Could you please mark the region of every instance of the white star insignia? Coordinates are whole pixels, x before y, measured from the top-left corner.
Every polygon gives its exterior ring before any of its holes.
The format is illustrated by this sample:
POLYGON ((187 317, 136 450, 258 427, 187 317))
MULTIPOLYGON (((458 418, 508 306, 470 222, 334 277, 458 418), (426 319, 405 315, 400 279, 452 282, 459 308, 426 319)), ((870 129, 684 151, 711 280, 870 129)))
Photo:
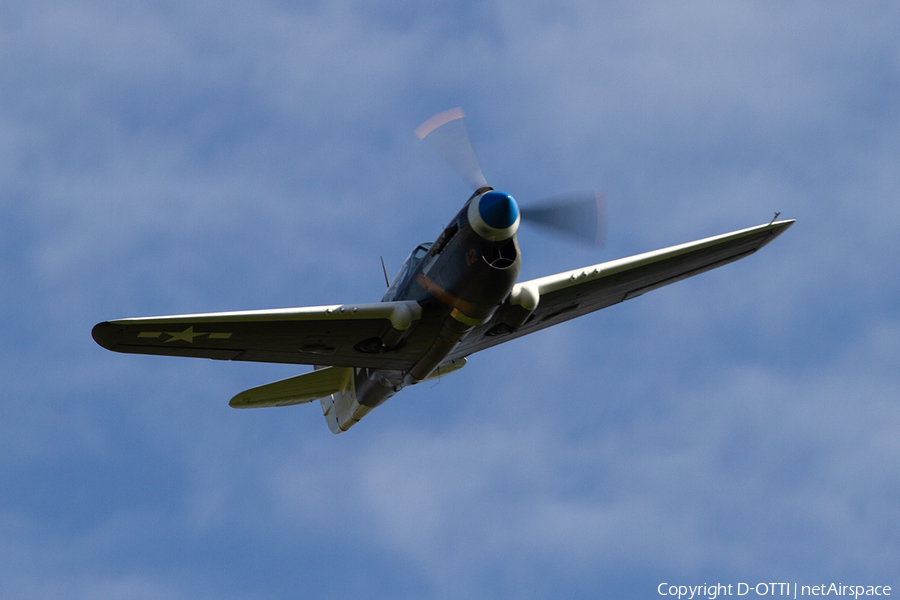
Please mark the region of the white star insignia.
POLYGON ((200 336, 209 335, 206 333, 195 333, 193 330, 193 326, 190 326, 182 332, 164 332, 171 337, 165 342, 167 343, 175 341, 184 341, 192 344, 194 338, 200 336))

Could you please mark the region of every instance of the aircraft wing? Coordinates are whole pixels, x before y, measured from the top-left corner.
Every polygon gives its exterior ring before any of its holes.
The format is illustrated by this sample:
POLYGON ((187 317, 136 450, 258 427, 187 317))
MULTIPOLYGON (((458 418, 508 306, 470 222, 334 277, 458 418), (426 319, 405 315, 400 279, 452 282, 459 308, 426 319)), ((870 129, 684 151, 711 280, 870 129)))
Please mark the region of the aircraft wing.
POLYGON ((414 365, 423 350, 415 347, 403 347, 387 353, 365 353, 354 349, 360 342, 380 337, 391 329, 405 330, 421 317, 421 308, 415 300, 366 304, 311 307, 121 319, 97 324, 91 332, 95 341, 105 348, 118 352, 207 358, 211 359, 405 370, 414 365))
POLYGON ((774 239, 793 224, 795 220, 784 220, 616 260, 516 284, 510 297, 525 296, 537 299, 537 306, 521 326, 509 332, 498 332, 498 327, 502 322, 503 306, 486 322, 476 327, 454 350, 447 359, 456 359, 574 318, 639 296, 647 292, 724 265, 750 255, 774 239))

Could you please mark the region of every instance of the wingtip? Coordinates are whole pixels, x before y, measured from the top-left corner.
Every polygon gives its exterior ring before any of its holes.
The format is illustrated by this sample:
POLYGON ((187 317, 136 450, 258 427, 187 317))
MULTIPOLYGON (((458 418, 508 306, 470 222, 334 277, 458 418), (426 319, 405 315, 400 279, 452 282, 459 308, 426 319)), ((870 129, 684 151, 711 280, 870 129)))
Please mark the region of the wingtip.
POLYGON ((768 225, 773 229, 776 230, 779 234, 785 231, 791 227, 796 221, 795 219, 787 219, 783 220, 773 221, 768 225))
POLYGON ((795 219, 786 219, 784 220, 774 220, 767 224, 761 225, 756 229, 760 231, 764 231, 768 234, 760 246, 761 248, 780 236, 795 223, 795 219))
POLYGON ((771 227, 776 227, 786 229, 792 225, 797 221, 794 219, 785 219, 777 220, 781 213, 776 211, 774 218, 767 225, 771 227))
POLYGON ((109 328, 111 327, 111 323, 107 322, 102 322, 97 324, 92 328, 91 333, 92 337, 97 344, 108 350, 113 350, 114 342, 109 334, 109 328))

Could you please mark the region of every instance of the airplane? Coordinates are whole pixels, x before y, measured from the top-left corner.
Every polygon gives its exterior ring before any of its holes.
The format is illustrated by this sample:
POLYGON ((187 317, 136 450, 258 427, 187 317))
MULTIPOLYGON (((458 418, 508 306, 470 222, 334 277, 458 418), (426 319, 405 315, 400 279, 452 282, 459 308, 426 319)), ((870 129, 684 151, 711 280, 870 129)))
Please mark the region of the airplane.
POLYGON ((313 365, 311 372, 243 391, 228 402, 234 408, 278 407, 319 401, 329 427, 334 434, 344 432, 403 388, 444 376, 462 368, 472 354, 618 303, 749 256, 787 230, 795 220, 777 220, 778 212, 770 223, 526 281, 518 281, 522 258, 516 235, 521 221, 530 214, 537 223, 586 237, 600 238, 605 227, 605 207, 600 196, 593 195, 530 210, 520 207, 511 195, 486 184, 465 129, 462 109, 451 109, 429 119, 415 131, 424 141, 438 139, 434 148, 475 191, 434 241, 417 245, 386 289, 382 302, 120 319, 99 323, 92 330, 93 339, 102 347, 118 352, 228 360, 313 365))

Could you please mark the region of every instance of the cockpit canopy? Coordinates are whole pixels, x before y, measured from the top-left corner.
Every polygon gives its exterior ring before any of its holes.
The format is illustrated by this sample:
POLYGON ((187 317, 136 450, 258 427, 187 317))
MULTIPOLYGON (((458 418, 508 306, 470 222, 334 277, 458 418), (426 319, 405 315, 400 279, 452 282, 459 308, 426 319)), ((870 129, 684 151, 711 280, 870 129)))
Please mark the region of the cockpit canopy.
POLYGON ((406 279, 409 273, 413 271, 427 254, 433 243, 427 242, 418 245, 412 252, 404 262, 398 272, 393 279, 384 296, 382 301, 390 301, 395 298, 400 286, 406 279))

